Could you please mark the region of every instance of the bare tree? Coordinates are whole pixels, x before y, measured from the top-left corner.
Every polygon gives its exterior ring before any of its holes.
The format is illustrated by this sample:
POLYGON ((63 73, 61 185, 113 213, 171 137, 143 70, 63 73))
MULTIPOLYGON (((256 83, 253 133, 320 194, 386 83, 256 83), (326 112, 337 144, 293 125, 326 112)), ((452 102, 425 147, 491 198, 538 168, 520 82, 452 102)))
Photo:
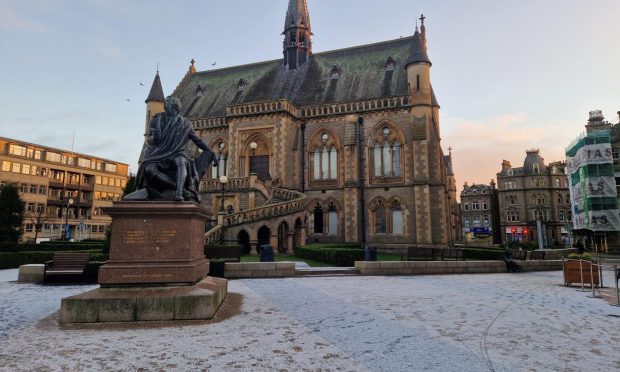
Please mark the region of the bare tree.
POLYGON ((44 225, 51 218, 47 214, 45 206, 39 206, 33 211, 27 212, 26 217, 27 221, 32 224, 35 230, 35 237, 34 239, 36 243, 38 237, 38 233, 43 230, 42 229, 44 225))

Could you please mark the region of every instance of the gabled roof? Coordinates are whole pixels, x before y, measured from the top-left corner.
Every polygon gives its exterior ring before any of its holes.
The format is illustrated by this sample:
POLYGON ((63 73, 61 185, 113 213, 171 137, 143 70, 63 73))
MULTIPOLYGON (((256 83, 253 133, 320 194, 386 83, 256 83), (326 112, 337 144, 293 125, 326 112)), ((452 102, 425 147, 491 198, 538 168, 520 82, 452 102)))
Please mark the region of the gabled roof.
POLYGON ((226 106, 272 100, 287 99, 299 107, 341 102, 347 102, 408 94, 407 74, 405 68, 412 45, 412 36, 390 41, 338 50, 313 54, 308 61, 297 70, 288 70, 281 59, 223 69, 199 72, 191 75, 178 89, 175 95, 180 98, 183 104, 183 114, 192 119, 224 116, 226 106), (330 79, 330 73, 335 65, 341 68, 340 79, 330 79), (394 71, 384 68, 388 56, 397 63, 394 71), (240 78, 248 83, 244 90, 238 90, 240 78), (199 85, 205 90, 201 96, 195 95, 199 85))

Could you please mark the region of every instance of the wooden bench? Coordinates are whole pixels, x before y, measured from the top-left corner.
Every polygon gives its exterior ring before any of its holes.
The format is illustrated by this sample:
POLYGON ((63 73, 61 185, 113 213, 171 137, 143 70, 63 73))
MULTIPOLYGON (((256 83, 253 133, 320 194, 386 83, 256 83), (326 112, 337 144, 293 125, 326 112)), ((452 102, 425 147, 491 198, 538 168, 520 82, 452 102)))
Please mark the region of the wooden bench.
POLYGON ((514 260, 518 260, 525 261, 527 256, 527 251, 525 250, 513 250, 512 252, 511 259, 514 260))
POLYGON ((78 276, 82 277, 87 264, 90 258, 90 253, 74 253, 60 252, 54 254, 53 259, 45 263, 44 281, 53 276, 78 276))
POLYGON ((401 255, 401 261, 406 261, 427 260, 435 260, 435 250, 432 248, 409 247, 407 251, 406 255, 401 255))
POLYGON ((531 260, 544 260, 545 258, 545 251, 530 251, 529 258, 531 260))
POLYGON ((464 250, 456 248, 445 248, 441 249, 441 260, 464 260, 464 250))
POLYGON ((205 256, 210 260, 222 260, 232 262, 240 262, 241 258, 243 254, 243 247, 238 245, 225 246, 221 245, 217 245, 213 246, 209 246, 205 247, 205 256))

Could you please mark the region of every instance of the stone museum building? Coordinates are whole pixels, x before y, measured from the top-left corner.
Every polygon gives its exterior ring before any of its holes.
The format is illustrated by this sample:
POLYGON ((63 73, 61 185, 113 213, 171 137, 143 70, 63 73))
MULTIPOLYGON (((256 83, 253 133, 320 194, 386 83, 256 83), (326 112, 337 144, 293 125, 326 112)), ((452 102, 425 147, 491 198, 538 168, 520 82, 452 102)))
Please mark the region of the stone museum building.
POLYGON ((34 240, 36 225, 41 225, 37 240, 54 240, 67 237, 74 240, 93 239, 104 239, 106 227, 111 223, 110 217, 104 215, 101 208, 111 206, 113 202, 121 199, 128 177, 128 165, 110 160, 7 138, 0 137, 0 160, 1 166, 0 183, 14 183, 19 187, 21 199, 25 202, 25 213, 23 241, 34 240), (65 234, 65 224, 69 226, 68 235, 65 234))
POLYGON ((498 197, 495 183, 492 179, 489 185, 465 183, 462 191, 460 195, 460 212, 463 240, 468 243, 485 244, 489 245, 500 242, 501 238, 498 208, 498 197))
MULTIPOLYGON (((280 251, 291 250, 294 245, 309 242, 365 242, 379 247, 446 246, 453 242, 458 219, 455 178, 451 167, 451 156, 444 153, 441 143, 440 107, 431 82, 431 61, 427 52, 427 35, 424 15, 413 36, 331 51, 316 53, 308 8, 305 0, 290 0, 284 21, 282 56, 273 60, 214 70, 198 71, 193 60, 186 74, 172 94, 182 101, 182 114, 190 119, 196 131, 219 157, 219 167, 210 169, 201 188, 203 204, 219 217, 224 240, 241 242, 249 250, 255 251, 257 245, 270 243, 280 251)), ((147 101, 147 121, 163 109, 164 94, 157 74, 147 101)))
POLYGON ((502 169, 497 175, 500 222, 503 242, 517 241, 530 242, 537 242, 542 240, 544 246, 571 244, 571 238, 569 234, 571 216, 571 210, 566 163, 558 161, 546 165, 538 149, 526 150, 526 155, 522 167, 512 167, 510 161, 504 160, 502 164, 502 169))

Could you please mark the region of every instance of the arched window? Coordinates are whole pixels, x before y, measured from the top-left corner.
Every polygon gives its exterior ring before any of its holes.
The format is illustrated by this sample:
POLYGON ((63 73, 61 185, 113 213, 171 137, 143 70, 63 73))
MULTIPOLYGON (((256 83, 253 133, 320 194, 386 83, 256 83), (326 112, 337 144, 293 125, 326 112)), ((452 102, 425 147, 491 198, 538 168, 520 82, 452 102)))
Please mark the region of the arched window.
POLYGON ((395 200, 391 204, 391 217, 392 221, 391 225, 393 234, 401 235, 404 234, 404 215, 402 207, 399 202, 395 200))
POLYGON ((227 170, 228 156, 226 147, 226 143, 223 141, 221 141, 214 146, 211 146, 217 156, 218 166, 214 168, 210 166, 208 168, 210 172, 210 179, 217 179, 223 175, 227 175, 227 170))
POLYGON ((397 133, 394 129, 389 126, 385 125, 379 128, 371 139, 370 146, 372 164, 371 169, 373 170, 372 174, 374 179, 387 178, 398 178, 402 177, 402 149, 401 142, 397 133))
POLYGON ((338 212, 336 206, 332 203, 331 202, 328 208, 328 235, 333 236, 337 235, 338 233, 338 212))
POLYGON ((338 177, 338 155, 337 144, 333 136, 324 131, 319 136, 315 137, 310 146, 308 147, 312 149, 311 157, 312 167, 312 175, 311 179, 315 181, 335 181, 338 177))
POLYGON ((387 231, 387 224, 386 211, 384 207, 382 206, 378 206, 375 210, 375 233, 379 234, 388 232, 387 231))
POLYGON ((313 217, 314 215, 314 233, 321 234, 323 233, 323 227, 324 229, 323 220, 323 210, 320 204, 316 203, 314 210, 313 217))

